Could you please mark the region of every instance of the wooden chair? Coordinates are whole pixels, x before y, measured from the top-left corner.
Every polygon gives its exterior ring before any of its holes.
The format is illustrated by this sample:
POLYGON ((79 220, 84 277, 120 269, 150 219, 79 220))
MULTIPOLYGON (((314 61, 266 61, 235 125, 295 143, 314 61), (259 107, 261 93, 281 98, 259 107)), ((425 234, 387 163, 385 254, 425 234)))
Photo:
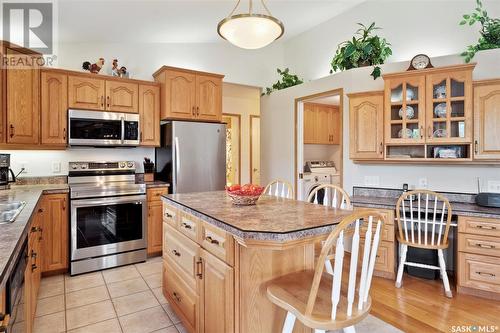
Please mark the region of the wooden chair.
POLYGON ((317 187, 310 193, 307 199, 308 202, 318 204, 322 200, 322 204, 325 206, 329 206, 334 208, 347 209, 351 209, 351 201, 349 196, 342 188, 335 185, 328 184, 324 184, 317 187), (321 199, 321 194, 323 196, 321 199))
POLYGON ((448 237, 452 214, 452 209, 448 200, 443 196, 437 193, 426 190, 417 190, 404 193, 398 200, 396 208, 396 214, 399 232, 397 235, 397 239, 400 244, 400 258, 395 287, 400 288, 402 284, 403 271, 405 265, 415 267, 439 270, 443 281, 446 296, 451 298, 452 294, 449 283, 443 253, 443 249, 449 248, 448 237), (406 261, 408 246, 417 248, 428 249, 434 249, 438 251, 439 266, 420 264, 406 261), (416 202, 409 200, 414 196, 416 202))
POLYGON ((282 180, 277 179, 269 183, 266 187, 263 193, 268 195, 291 199, 294 197, 294 193, 292 185, 289 182, 282 180))
MULTIPOLYGON (((317 204, 321 202, 323 206, 329 206, 334 208, 345 209, 352 209, 351 202, 349 195, 341 188, 335 185, 325 184, 317 187, 310 193, 307 199, 307 202, 317 204)), ((333 267, 329 258, 325 262, 326 271, 331 274, 333 274, 333 267)))
POLYGON ((344 329, 344 332, 355 332, 354 325, 367 316, 371 306, 371 299, 369 294, 381 232, 386 221, 383 215, 371 210, 367 210, 354 213, 344 218, 340 224, 331 232, 326 241, 314 270, 305 270, 289 274, 270 281, 267 285, 267 296, 271 302, 287 311, 282 333, 291 333, 296 319, 300 320, 304 325, 314 329, 316 333, 324 332, 328 330, 344 329), (334 275, 323 272, 324 268, 323 262, 330 257, 335 259, 334 275), (345 238, 350 238, 348 242, 344 242, 345 238), (343 259, 347 249, 347 258, 343 259), (346 245, 352 243, 350 248, 346 245))

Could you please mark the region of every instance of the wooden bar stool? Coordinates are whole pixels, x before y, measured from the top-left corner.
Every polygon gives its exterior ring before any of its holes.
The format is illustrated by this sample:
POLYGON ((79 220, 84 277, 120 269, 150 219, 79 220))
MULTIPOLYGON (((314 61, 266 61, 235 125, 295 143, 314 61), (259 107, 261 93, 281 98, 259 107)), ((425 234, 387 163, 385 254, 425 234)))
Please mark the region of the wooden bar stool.
POLYGON ((449 283, 443 254, 443 250, 449 247, 448 238, 452 214, 452 209, 448 199, 437 193, 426 190, 417 190, 404 193, 399 199, 396 206, 396 214, 399 231, 397 235, 397 239, 400 245, 400 259, 395 286, 401 288, 403 274, 405 265, 436 270, 440 270, 440 274, 443 281, 446 296, 451 298, 452 294, 449 283), (406 258, 407 254, 408 246, 416 248, 437 250, 438 254, 439 266, 408 262, 406 258), (412 200, 414 197, 416 202, 412 200), (446 223, 444 220, 446 216, 446 223))
POLYGON ((274 180, 267 185, 263 193, 268 195, 291 199, 294 197, 294 193, 292 185, 288 182, 283 180, 277 179, 278 180, 274 180))
POLYGON ((354 326, 369 314, 371 306, 371 299, 369 295, 381 231, 385 222, 385 217, 375 211, 369 210, 351 214, 343 219, 341 223, 334 229, 328 237, 323 247, 318 261, 315 270, 305 270, 289 274, 270 281, 266 284, 268 298, 271 302, 287 311, 282 333, 292 333, 295 320, 299 319, 304 325, 314 329, 316 333, 324 332, 330 330, 342 329, 346 332, 355 333, 354 326), (335 259, 334 275, 324 273, 324 267, 323 262, 330 257, 335 259), (345 238, 352 238, 351 247, 347 247, 348 242, 344 242, 345 238))

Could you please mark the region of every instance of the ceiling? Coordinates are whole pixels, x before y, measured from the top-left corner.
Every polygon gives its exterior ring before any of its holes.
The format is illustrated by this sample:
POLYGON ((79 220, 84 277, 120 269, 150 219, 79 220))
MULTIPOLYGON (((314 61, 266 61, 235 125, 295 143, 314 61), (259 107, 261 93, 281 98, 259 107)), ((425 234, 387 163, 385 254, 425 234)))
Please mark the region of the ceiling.
MULTIPOLYGON (((60 0, 57 2, 58 10, 59 40, 63 42, 96 42, 159 43, 205 43, 216 42, 221 40, 216 31, 217 23, 230 13, 237 0, 212 1, 208 0, 191 1, 187 0, 109 0, 99 1, 77 0, 60 0)), ((288 39, 301 33, 347 10, 364 1, 363 0, 270 0, 265 2, 272 14, 283 22, 285 26, 285 34, 283 39, 288 39)), ((254 8, 259 11, 262 7, 259 0, 254 0, 254 8)), ((240 8, 247 8, 249 0, 241 0, 240 8)))

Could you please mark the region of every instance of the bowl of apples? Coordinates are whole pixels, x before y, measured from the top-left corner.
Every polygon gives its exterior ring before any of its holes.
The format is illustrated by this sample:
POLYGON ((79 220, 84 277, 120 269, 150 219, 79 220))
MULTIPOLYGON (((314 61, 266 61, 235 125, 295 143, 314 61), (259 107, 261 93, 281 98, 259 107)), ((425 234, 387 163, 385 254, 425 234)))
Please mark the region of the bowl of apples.
POLYGON ((264 188, 258 185, 251 184, 247 184, 243 185, 236 184, 226 187, 226 191, 227 195, 231 198, 233 204, 236 205, 242 206, 255 205, 260 196, 263 192, 264 188))

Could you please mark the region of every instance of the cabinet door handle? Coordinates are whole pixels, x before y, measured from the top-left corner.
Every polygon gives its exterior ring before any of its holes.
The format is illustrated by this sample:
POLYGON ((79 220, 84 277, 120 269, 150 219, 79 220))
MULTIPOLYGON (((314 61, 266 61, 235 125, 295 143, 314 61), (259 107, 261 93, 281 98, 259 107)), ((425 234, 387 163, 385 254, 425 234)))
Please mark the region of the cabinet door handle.
POLYGON ((15 133, 15 129, 13 124, 10 124, 10 136, 11 138, 14 137, 15 133))
POLYGON ((67 137, 67 132, 66 128, 63 128, 63 140, 66 141, 67 137))
POLYGON ((200 112, 199 111, 199 107, 196 107, 197 112, 197 116, 199 116, 200 112))
POLYGON ((31 270, 33 271, 37 269, 37 265, 36 264, 32 264, 31 266, 31 270))
POLYGON ((37 254, 37 253, 32 250, 31 251, 31 258, 35 258, 36 260, 37 254))
POLYGON ((189 229, 191 230, 192 228, 192 226, 184 222, 181 224, 184 228, 189 229))
POLYGON ((476 274, 483 276, 495 277, 496 275, 492 273, 483 272, 477 271, 476 274))
POLYGON ((428 126, 428 131, 427 135, 428 133, 428 138, 431 138, 432 137, 432 133, 431 135, 432 131, 431 126, 428 126))
POLYGON ((203 262, 201 258, 200 257, 196 263, 196 276, 200 279, 204 278, 203 277, 203 262))
POLYGON ((180 257, 181 255, 181 253, 174 249, 173 251, 172 249, 172 253, 176 256, 180 257))
POLYGON ((383 154, 383 142, 380 142, 380 154, 383 154))
POLYGON ((107 108, 111 107, 110 106, 110 96, 108 96, 106 97, 107 103, 107 108))
POLYGON ((478 142, 479 141, 475 140, 474 145, 474 150, 475 154, 478 154, 478 142))
POLYGON ((192 115, 195 116, 196 115, 195 112, 195 106, 193 106, 192 109, 192 115))
POLYGON ((424 135, 424 130, 423 126, 420 126, 420 138, 423 139, 424 135))
POLYGON ((104 97, 102 94, 101 99, 101 107, 104 107, 104 97))
POLYGON ((207 241, 212 244, 217 245, 221 244, 220 243, 218 240, 214 239, 210 236, 208 236, 204 239, 207 241))

